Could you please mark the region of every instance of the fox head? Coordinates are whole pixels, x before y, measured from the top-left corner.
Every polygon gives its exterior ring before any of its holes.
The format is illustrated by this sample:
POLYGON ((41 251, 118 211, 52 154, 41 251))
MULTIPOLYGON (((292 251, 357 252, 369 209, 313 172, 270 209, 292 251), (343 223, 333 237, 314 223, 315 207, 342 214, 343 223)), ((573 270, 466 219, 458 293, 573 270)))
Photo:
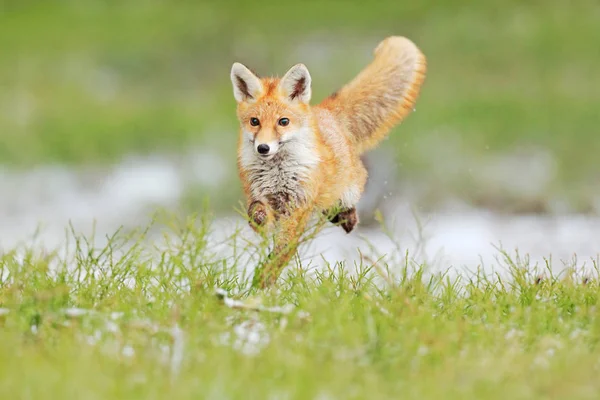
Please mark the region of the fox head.
POLYGON ((285 147, 287 143, 302 139, 310 127, 311 76, 305 65, 297 64, 290 68, 282 78, 260 78, 242 64, 237 62, 232 65, 231 74, 234 97, 237 103, 237 115, 240 121, 242 139, 253 146, 253 150, 259 158, 270 159, 281 149, 285 147))

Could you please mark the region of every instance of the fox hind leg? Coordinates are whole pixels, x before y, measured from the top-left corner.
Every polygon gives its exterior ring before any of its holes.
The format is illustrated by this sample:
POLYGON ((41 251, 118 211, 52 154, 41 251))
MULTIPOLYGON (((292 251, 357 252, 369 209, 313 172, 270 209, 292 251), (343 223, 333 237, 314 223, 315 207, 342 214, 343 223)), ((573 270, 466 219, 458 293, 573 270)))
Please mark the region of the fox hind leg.
POLYGON ((366 182, 367 175, 366 170, 363 166, 359 171, 358 178, 354 183, 348 187, 342 195, 339 201, 338 206, 335 210, 328 210, 326 213, 331 223, 341 226, 347 234, 353 231, 356 226, 359 222, 359 217, 356 209, 356 205, 359 201, 366 182))
POLYGON ((338 212, 334 215, 329 215, 329 221, 334 224, 342 227, 346 233, 350 233, 355 227, 358 224, 359 220, 358 214, 355 206, 350 208, 342 208, 342 210, 338 212))
POLYGON ((335 225, 341 226, 346 233, 350 233, 356 226, 359 222, 358 214, 355 206, 346 206, 341 200, 340 203, 335 207, 331 209, 323 211, 323 213, 328 220, 335 225))

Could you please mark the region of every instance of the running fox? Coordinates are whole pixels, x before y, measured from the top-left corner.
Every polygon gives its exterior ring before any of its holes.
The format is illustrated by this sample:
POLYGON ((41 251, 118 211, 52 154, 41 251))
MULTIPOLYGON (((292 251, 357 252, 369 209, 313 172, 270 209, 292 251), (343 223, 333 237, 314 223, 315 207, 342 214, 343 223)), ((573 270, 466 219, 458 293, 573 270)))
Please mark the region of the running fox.
POLYGON ((250 224, 255 231, 275 230, 274 248, 266 265, 256 271, 254 285, 263 288, 272 285, 297 250, 297 242, 312 214, 318 212, 328 215, 329 220, 350 233, 359 221, 356 209, 367 179, 367 172, 360 158, 361 154, 379 144, 394 126, 400 123, 413 109, 425 78, 426 58, 413 42, 404 37, 390 36, 380 42, 375 49, 373 61, 350 82, 317 105, 311 105, 311 75, 304 64, 297 64, 290 68, 282 78, 261 78, 241 63, 234 63, 230 74, 240 127, 237 166, 247 203, 247 210, 250 224))

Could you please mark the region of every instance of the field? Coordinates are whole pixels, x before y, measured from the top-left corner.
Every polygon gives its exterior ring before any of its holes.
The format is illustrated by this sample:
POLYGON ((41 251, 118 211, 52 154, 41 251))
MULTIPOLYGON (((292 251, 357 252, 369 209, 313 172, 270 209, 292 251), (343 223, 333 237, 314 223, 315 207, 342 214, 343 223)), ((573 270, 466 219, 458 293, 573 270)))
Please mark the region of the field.
POLYGON ((369 5, 355 0, 315 2, 151 0, 0 0, 0 399, 198 399, 320 399, 389 398, 426 399, 596 399, 600 391, 599 250, 596 238, 600 235, 600 141, 599 6, 596 0, 402 2, 383 0, 369 5), (254 268, 267 251, 236 214, 242 192, 235 169, 237 126, 229 72, 233 61, 241 61, 262 75, 282 75, 293 63, 304 62, 311 72, 315 102, 339 88, 371 60, 373 47, 387 35, 404 35, 414 40, 428 58, 428 75, 415 110, 366 161, 371 176, 360 208, 361 226, 349 236, 332 227, 287 268, 277 287, 263 292, 248 287, 254 268), (445 249, 449 257, 435 257, 445 249))
POLYGON ((2 329, 0 333, 0 393, 3 398, 121 398, 134 399, 175 398, 278 398, 327 399, 337 398, 554 399, 592 399, 597 397, 599 360, 598 281, 597 264, 585 274, 571 268, 554 277, 544 266, 536 268, 505 253, 503 273, 494 276, 476 272, 468 278, 450 278, 444 273, 431 273, 426 265, 416 264, 408 255, 377 262, 367 259, 358 266, 339 265, 320 271, 308 271, 306 265, 293 265, 276 290, 260 292, 250 290, 234 259, 215 256, 209 243, 210 219, 190 219, 184 224, 161 229, 166 238, 161 249, 147 244, 140 232, 126 238, 134 245, 123 247, 124 234, 110 238, 104 248, 89 249, 88 238, 72 234, 68 255, 40 253, 31 248, 3 254, 0 263, 5 272, 0 283, 2 329))

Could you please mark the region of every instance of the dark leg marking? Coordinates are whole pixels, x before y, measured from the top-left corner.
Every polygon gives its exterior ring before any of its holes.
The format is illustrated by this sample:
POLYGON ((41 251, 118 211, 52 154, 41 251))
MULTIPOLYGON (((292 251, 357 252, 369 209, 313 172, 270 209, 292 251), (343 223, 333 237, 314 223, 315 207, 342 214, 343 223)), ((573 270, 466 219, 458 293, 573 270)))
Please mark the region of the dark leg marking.
POLYGON ((336 225, 340 225, 346 233, 350 233, 355 227, 359 221, 358 215, 355 207, 353 207, 348 209, 344 209, 337 214, 329 218, 330 222, 336 225))
POLYGON ((289 193, 284 192, 280 192, 267 196, 267 200, 269 204, 273 210, 275 214, 276 219, 283 215, 289 215, 293 206, 293 200, 289 193))
POLYGON ((256 225, 260 226, 264 225, 267 219, 267 214, 265 206, 262 202, 258 201, 253 201, 250 205, 248 209, 248 214, 251 219, 250 223, 254 222, 256 225))

